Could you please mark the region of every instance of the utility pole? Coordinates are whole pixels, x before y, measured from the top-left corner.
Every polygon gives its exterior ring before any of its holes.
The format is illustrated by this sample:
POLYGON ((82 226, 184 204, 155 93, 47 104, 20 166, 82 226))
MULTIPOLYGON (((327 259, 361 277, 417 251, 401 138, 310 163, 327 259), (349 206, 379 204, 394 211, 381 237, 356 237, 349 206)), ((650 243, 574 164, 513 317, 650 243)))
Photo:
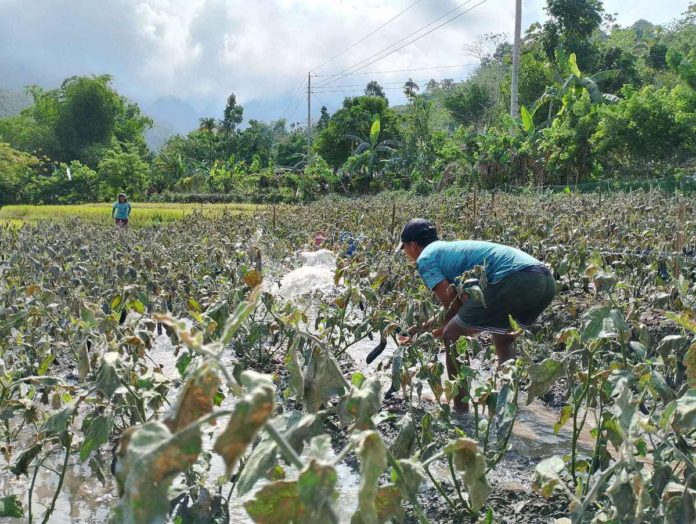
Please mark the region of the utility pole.
POLYGON ((512 118, 516 118, 519 116, 518 103, 518 82, 520 57, 521 35, 521 22, 522 0, 515 0, 515 27, 513 49, 512 80, 511 81, 511 100, 510 113, 512 118))
POLYGON ((312 138, 311 119, 311 72, 308 72, 307 81, 307 162, 309 162, 311 155, 311 142, 312 138))

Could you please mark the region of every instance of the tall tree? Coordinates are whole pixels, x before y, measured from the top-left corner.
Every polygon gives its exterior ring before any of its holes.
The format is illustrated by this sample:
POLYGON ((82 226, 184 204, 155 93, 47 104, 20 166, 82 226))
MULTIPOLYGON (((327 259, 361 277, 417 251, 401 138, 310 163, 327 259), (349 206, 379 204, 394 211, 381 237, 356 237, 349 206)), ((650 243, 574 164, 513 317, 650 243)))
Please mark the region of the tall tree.
POLYGON ((227 99, 222 122, 222 129, 228 134, 234 131, 239 124, 243 121, 243 107, 237 104, 235 94, 231 93, 227 99))
POLYGON ((55 129, 57 137, 63 153, 63 158, 69 159, 81 157, 84 149, 88 146, 98 144, 105 145, 113 135, 116 119, 120 108, 119 98, 109 86, 112 77, 106 75, 98 77, 72 77, 65 80, 61 87, 59 97, 60 105, 55 129))
POLYGON ((404 94, 410 102, 417 94, 420 89, 417 83, 411 78, 409 78, 404 85, 404 94))
POLYGON ((594 49, 589 39, 593 32, 600 27, 604 10, 601 0, 547 0, 546 11, 550 19, 544 24, 542 37, 545 50, 549 60, 554 60, 556 49, 560 47, 568 53, 575 53, 577 57, 579 66, 584 69, 592 70, 594 66, 594 49))
POLYGON ((330 116, 328 110, 326 106, 322 106, 320 112, 320 117, 317 123, 317 130, 322 130, 327 127, 330 120, 330 116))
POLYGON ((212 165, 213 158, 213 146, 214 134, 217 130, 217 124, 215 118, 209 117, 204 118, 200 118, 199 123, 199 131, 200 131, 206 134, 208 143, 208 159, 209 165, 212 165))
POLYGON ((386 100, 386 96, 383 87, 376 81, 372 79, 367 85, 363 93, 367 96, 375 96, 383 98, 386 100))

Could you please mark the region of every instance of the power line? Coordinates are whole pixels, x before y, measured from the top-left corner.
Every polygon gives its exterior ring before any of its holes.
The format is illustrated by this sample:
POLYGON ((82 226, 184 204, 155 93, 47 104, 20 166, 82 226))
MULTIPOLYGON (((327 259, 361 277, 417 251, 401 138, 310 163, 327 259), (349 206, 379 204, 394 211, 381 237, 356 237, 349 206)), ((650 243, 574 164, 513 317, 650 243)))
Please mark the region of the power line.
MULTIPOLYGON (((320 91, 319 93, 323 94, 328 93, 361 93, 365 90, 355 89, 351 89, 353 90, 346 90, 324 91, 320 91)), ((401 90, 404 88, 402 87, 383 87, 382 89, 385 91, 401 90)), ((316 92, 312 92, 313 95, 316 92)))
MULTIPOLYGON (((384 74, 402 72, 422 71, 429 70, 435 70, 452 68, 473 67, 479 67, 480 63, 469 63, 441 66, 437 66, 420 68, 402 69, 397 70, 375 71, 364 71, 352 73, 352 75, 369 75, 384 74)), ((340 72, 336 74, 326 75, 312 75, 315 77, 331 77, 340 76, 340 72)))
POLYGON ((291 121, 293 116, 295 115, 297 111, 302 105, 305 100, 306 96, 304 95, 300 97, 292 110, 289 114, 287 118, 287 121, 291 121))
POLYGON ((293 96, 288 104, 286 108, 281 114, 281 118, 285 118, 289 113, 289 112, 298 102, 298 95, 300 101, 302 100, 301 93, 304 86, 304 81, 299 84, 299 86, 295 91, 293 96))
POLYGON ((331 62, 340 56, 341 56, 361 43, 401 16, 412 8, 423 0, 416 0, 404 9, 398 13, 393 17, 387 21, 371 32, 366 35, 356 42, 339 53, 335 55, 310 71, 312 72, 318 69, 331 62))
MULTIPOLYGON (((396 85, 403 86, 408 80, 412 80, 413 82, 418 83, 425 84, 434 79, 432 78, 429 79, 420 79, 416 80, 408 79, 399 81, 382 82, 378 84, 382 87, 383 86, 396 85)), ((333 85, 321 87, 313 88, 312 93, 318 92, 320 93, 326 91, 314 91, 314 89, 318 89, 320 88, 324 89, 345 88, 366 87, 366 84, 354 84, 350 85, 333 85)), ((455 82, 459 82, 467 80, 467 78, 458 78, 454 79, 447 79, 455 82)))
POLYGON ((488 0, 483 0, 472 7, 446 20, 442 23, 424 33, 409 41, 408 39, 430 27, 439 21, 469 4, 473 0, 468 0, 461 4, 422 27, 417 30, 410 33, 404 37, 369 57, 339 72, 335 76, 344 75, 321 85, 328 85, 357 71, 382 60, 401 49, 428 35, 447 24, 462 16, 488 0), (382 57, 375 58, 385 53, 382 57))

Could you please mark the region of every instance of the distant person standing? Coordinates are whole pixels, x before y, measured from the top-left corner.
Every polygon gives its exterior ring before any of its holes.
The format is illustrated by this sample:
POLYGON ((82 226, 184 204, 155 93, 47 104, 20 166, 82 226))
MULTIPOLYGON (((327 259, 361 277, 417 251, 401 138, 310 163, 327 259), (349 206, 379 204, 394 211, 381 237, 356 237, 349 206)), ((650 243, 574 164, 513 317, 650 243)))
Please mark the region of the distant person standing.
POLYGON ((112 210, 112 218, 115 218, 115 222, 118 227, 124 228, 127 226, 130 213, 131 213, 131 204, 127 201, 127 197, 125 193, 120 193, 118 196, 118 201, 114 203, 112 210))

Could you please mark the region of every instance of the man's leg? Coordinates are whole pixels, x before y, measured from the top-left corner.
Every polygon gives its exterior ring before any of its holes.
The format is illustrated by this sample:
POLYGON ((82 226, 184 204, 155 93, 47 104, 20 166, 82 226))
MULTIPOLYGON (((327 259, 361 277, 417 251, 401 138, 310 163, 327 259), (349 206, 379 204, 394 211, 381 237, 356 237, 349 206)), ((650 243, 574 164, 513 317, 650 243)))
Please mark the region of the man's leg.
POLYGON ((516 352, 515 354, 514 344, 515 336, 510 334, 499 334, 493 333, 492 337, 498 359, 499 365, 508 360, 515 358, 516 352))

